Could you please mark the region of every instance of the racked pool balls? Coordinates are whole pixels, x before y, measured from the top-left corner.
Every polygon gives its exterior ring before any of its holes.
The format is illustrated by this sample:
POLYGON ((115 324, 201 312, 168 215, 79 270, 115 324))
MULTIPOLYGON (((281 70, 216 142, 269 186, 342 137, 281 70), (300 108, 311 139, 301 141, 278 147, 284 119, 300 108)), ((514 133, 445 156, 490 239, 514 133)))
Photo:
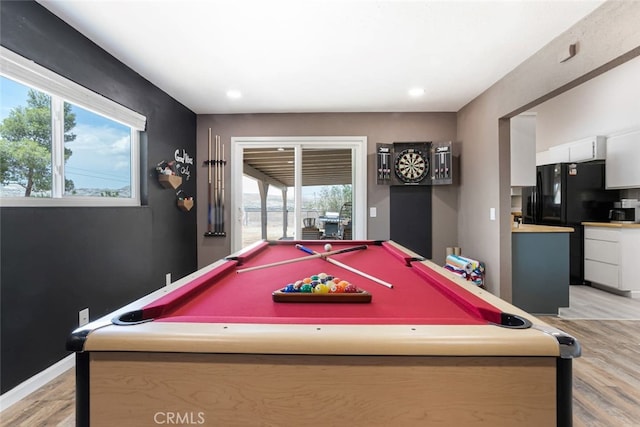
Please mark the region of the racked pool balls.
POLYGON ((281 289, 281 292, 288 293, 311 293, 315 294, 342 293, 357 293, 361 291, 354 285, 349 282, 323 272, 315 275, 311 275, 304 278, 288 284, 281 289))

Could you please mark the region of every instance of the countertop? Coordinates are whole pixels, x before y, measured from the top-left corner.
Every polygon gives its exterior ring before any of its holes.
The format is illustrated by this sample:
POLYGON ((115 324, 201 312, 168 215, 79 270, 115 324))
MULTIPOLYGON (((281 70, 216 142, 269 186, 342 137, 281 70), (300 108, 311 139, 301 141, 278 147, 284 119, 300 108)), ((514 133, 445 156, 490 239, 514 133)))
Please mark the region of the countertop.
POLYGON ((567 233, 575 231, 570 227, 548 226, 544 225, 524 224, 520 224, 518 228, 512 227, 511 231, 514 233, 567 233))
POLYGON ((640 223, 621 223, 601 222, 583 222, 582 225, 587 226, 607 227, 614 228, 640 228, 640 223))

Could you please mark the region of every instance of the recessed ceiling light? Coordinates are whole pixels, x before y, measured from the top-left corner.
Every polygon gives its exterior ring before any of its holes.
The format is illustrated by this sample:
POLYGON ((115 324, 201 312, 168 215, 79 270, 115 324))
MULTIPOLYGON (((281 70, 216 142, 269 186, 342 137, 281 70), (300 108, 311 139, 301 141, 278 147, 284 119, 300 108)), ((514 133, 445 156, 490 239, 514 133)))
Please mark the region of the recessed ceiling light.
POLYGON ((231 99, 237 99, 242 97, 242 93, 238 90, 228 90, 226 93, 227 97, 231 99))
POLYGON ((282 147, 280 147, 276 149, 278 150, 276 151, 281 151, 281 152, 286 150, 282 147))
POLYGON ((425 89, 423 88, 413 88, 409 90, 409 95, 412 97, 419 97, 424 95, 425 93, 425 89))

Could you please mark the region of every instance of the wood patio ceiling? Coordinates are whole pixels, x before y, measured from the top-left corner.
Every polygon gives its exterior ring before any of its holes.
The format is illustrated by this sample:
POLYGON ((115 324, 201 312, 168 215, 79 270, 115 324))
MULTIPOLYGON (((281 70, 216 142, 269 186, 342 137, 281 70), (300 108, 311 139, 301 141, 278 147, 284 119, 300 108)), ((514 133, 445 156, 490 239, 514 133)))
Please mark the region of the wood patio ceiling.
MULTIPOLYGON (((302 153, 302 186, 339 185, 352 183, 352 155, 350 149, 311 149, 305 148, 302 153)), ((244 174, 256 179, 261 180, 278 187, 294 187, 294 148, 279 149, 275 148, 245 148, 243 156, 244 164, 244 174)))

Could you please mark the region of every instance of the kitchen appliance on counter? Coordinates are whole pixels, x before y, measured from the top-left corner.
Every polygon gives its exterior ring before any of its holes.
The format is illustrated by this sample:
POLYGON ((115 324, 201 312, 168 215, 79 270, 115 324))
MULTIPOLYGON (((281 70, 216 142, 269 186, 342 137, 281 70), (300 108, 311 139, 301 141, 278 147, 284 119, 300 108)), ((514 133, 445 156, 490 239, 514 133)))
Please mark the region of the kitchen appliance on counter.
POLYGON ((527 224, 532 224, 562 226, 572 227, 575 231, 570 234, 570 276, 571 284, 584 284, 584 236, 582 222, 609 222, 609 213, 614 207, 614 202, 621 200, 619 190, 605 190, 605 161, 592 161, 581 163, 563 163, 538 166, 536 170, 536 186, 523 188, 522 198, 523 222, 527 224))
POLYGON ((609 210, 609 221, 615 223, 640 223, 640 204, 637 199, 623 199, 614 203, 613 209, 609 210))

